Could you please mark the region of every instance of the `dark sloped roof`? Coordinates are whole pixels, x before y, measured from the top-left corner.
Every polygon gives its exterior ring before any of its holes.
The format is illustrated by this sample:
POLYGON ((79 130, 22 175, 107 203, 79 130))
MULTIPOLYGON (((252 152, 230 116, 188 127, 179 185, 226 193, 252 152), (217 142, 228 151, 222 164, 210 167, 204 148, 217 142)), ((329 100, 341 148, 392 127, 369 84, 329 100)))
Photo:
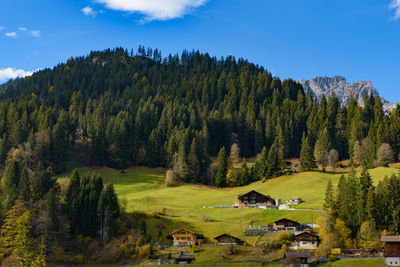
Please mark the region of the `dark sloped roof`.
POLYGON ((314 236, 318 238, 319 238, 319 236, 315 234, 308 232, 303 232, 294 236, 296 237, 294 238, 304 235, 309 235, 314 236))
POLYGON ((191 233, 197 235, 195 232, 188 230, 184 228, 180 228, 180 229, 175 230, 170 233, 172 234, 179 231, 183 230, 191 233))
POLYGON ((382 242, 400 242, 400 235, 395 235, 397 236, 382 236, 381 239, 382 242))
POLYGON ((285 258, 307 258, 309 257, 309 253, 305 252, 285 252, 285 258))
POLYGON ((267 196, 265 195, 260 193, 254 190, 252 190, 244 194, 240 194, 237 196, 242 196, 252 193, 256 193, 260 195, 267 196))
POLYGON ((178 260, 194 260, 195 258, 195 256, 193 255, 181 255, 176 258, 178 260))
POLYGON ((296 223, 298 225, 299 225, 301 224, 296 221, 285 218, 281 218, 283 219, 280 219, 274 222, 273 223, 277 224, 283 221, 290 221, 296 223))
POLYGON ((242 241, 240 239, 228 234, 224 234, 226 233, 222 234, 214 238, 214 239, 218 240, 220 238, 224 236, 227 236, 232 238, 238 241, 242 241))

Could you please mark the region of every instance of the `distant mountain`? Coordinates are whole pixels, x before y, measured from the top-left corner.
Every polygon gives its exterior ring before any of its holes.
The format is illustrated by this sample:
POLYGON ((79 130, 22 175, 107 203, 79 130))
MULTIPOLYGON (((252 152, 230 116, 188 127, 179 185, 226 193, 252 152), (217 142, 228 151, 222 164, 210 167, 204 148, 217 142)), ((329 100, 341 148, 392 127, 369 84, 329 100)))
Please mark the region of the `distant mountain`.
MULTIPOLYGON (((347 105, 351 97, 354 96, 360 105, 364 105, 364 97, 366 93, 371 94, 374 96, 379 96, 377 89, 373 86, 371 81, 361 81, 353 83, 347 83, 346 78, 340 76, 328 77, 324 76, 322 77, 315 77, 309 80, 298 80, 298 81, 306 91, 309 86, 315 98, 320 99, 322 95, 329 96, 333 91, 339 99, 343 105, 347 105)), ((392 110, 397 104, 395 103, 391 103, 382 98, 382 101, 384 105, 384 109, 388 111, 392 110)))

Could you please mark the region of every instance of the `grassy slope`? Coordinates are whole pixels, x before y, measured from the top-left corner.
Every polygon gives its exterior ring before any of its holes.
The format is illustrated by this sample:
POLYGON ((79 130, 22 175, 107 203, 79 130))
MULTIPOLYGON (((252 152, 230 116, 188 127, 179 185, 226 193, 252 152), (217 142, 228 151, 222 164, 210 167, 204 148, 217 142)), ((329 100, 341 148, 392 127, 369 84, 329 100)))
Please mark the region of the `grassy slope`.
MULTIPOLYGON (((306 223, 316 220, 321 213, 316 211, 312 212, 306 211, 286 211, 251 209, 235 209, 203 208, 211 206, 230 206, 236 201, 237 195, 254 189, 264 194, 268 194, 275 198, 286 200, 292 197, 301 197, 305 202, 296 207, 301 208, 321 209, 326 185, 330 179, 335 186, 338 182, 340 174, 313 172, 298 173, 269 180, 263 183, 257 182, 247 186, 222 189, 200 185, 187 184, 175 187, 164 187, 164 169, 150 169, 142 167, 128 168, 124 174, 109 168, 96 169, 107 181, 112 182, 119 197, 128 201, 128 210, 137 210, 151 213, 159 210, 163 207, 167 209, 167 215, 162 219, 166 225, 166 232, 182 227, 186 227, 203 234, 210 239, 222 233, 228 233, 240 237, 241 231, 251 222, 263 225, 284 217, 306 223), (207 216, 215 221, 212 222, 203 222, 203 216, 207 216)), ((398 169, 392 168, 377 168, 370 171, 375 183, 382 179, 387 175, 398 173, 398 169)), ((154 225, 161 221, 161 219, 155 219, 149 224, 149 229, 154 225)), ((245 238, 250 244, 254 244, 255 238, 245 238)), ((82 171, 91 171, 85 167, 82 171)))
POLYGON ((346 260, 339 260, 328 264, 322 265, 320 266, 340 267, 381 267, 385 266, 384 261, 381 259, 350 259, 346 260))

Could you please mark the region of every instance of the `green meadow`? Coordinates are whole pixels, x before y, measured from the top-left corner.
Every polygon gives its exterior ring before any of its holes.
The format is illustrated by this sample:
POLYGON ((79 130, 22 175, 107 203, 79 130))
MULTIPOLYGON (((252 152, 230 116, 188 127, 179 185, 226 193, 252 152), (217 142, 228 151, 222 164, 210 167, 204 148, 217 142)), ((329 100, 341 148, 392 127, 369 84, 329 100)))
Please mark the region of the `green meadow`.
MULTIPOLYGON (((164 182, 164 170, 160 168, 152 169, 141 167, 127 168, 124 173, 108 168, 100 168, 94 169, 82 168, 80 172, 89 172, 94 171, 101 174, 106 181, 113 183, 117 194, 121 200, 126 200, 128 211, 139 211, 154 215, 162 209, 167 210, 164 216, 152 216, 149 222, 149 230, 157 227, 151 227, 163 222, 166 234, 177 228, 185 227, 202 234, 211 241, 216 236, 223 233, 228 233, 240 237, 242 232, 249 224, 256 225, 265 225, 281 218, 295 219, 301 223, 315 223, 317 218, 322 214, 321 210, 326 186, 330 179, 335 187, 338 183, 341 173, 307 172, 297 173, 272 179, 265 182, 256 182, 246 186, 222 189, 210 186, 190 184, 184 184, 173 187, 165 187, 164 182), (275 199, 279 198, 283 201, 293 197, 300 197, 305 201, 295 207, 299 209, 311 209, 314 211, 304 210, 291 211, 287 210, 267 210, 247 208, 240 209, 228 208, 216 208, 222 206, 231 206, 237 199, 238 194, 245 193, 251 190, 256 190, 261 193, 270 195, 275 199)), ((386 176, 396 174, 400 171, 395 168, 380 168, 369 170, 375 184, 386 176)), ((256 238, 243 238, 252 245, 256 242, 256 238)))

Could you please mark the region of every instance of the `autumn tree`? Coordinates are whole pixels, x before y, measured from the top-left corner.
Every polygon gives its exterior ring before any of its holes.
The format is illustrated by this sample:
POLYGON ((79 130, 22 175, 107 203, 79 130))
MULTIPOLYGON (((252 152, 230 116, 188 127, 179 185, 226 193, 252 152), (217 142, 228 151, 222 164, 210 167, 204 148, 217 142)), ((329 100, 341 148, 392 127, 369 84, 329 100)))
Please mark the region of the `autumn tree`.
POLYGON ((382 166, 384 167, 388 166, 389 163, 393 162, 393 152, 389 144, 385 143, 383 143, 379 148, 377 152, 377 160, 378 166, 382 166))

